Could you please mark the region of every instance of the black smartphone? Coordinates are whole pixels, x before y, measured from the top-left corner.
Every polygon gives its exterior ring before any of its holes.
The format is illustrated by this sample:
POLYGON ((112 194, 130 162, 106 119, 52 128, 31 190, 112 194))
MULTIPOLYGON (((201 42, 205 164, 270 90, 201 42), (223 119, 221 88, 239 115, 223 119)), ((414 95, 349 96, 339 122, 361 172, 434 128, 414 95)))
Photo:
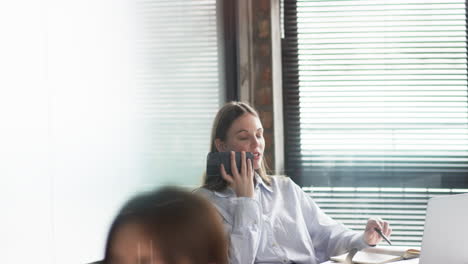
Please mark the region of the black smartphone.
MULTIPOLYGON (((207 157, 207 163, 206 176, 221 176, 220 165, 223 164, 225 169, 228 174, 232 175, 231 168, 231 152, 210 152, 207 157)), ((241 171, 241 152, 235 152, 236 165, 239 172, 241 171)), ((250 152, 246 152, 246 159, 249 159, 253 161, 254 155, 250 152)))

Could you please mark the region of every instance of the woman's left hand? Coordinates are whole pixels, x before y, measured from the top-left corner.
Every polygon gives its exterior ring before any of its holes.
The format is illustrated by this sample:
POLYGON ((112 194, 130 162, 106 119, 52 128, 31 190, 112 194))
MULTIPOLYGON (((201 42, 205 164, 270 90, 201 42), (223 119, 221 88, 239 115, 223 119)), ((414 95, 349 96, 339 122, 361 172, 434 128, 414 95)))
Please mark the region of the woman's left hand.
POLYGON ((369 245, 375 245, 379 243, 382 239, 382 238, 375 230, 375 228, 381 230, 384 235, 388 238, 391 234, 392 230, 390 227, 388 222, 378 218, 370 218, 367 223, 364 234, 364 238, 365 242, 369 245))

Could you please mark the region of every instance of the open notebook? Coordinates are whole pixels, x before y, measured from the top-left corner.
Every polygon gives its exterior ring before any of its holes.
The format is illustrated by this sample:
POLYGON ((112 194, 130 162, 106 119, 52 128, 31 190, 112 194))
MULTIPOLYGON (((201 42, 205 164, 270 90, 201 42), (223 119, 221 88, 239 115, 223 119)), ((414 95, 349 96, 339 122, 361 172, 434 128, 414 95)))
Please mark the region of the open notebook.
MULTIPOLYGON (((388 263, 404 259, 408 259, 415 258, 419 257, 420 253, 420 249, 410 249, 403 247, 374 247, 370 248, 367 248, 357 252, 353 259, 353 263, 364 264, 379 264, 388 263)), ((330 258, 331 260, 344 263, 346 259, 347 253, 342 255, 336 256, 330 258)))

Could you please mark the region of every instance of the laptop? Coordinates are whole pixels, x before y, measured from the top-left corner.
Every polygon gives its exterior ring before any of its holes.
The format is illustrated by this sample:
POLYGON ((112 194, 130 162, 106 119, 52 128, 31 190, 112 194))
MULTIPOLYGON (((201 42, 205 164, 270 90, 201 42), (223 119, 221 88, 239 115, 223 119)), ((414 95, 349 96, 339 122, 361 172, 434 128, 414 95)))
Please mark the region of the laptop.
POLYGON ((434 197, 430 199, 427 207, 426 218, 421 249, 421 254, 419 264, 468 264, 468 193, 462 194, 434 197))

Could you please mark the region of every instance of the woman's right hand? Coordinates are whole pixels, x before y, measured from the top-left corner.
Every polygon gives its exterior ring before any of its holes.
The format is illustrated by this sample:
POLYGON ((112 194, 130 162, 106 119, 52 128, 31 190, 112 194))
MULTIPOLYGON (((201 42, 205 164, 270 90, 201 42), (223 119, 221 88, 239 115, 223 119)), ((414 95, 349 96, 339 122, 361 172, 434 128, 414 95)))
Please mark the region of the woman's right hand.
POLYGON ((246 152, 244 151, 241 152, 241 171, 239 172, 236 165, 235 152, 231 151, 231 171, 233 175, 227 174, 227 173, 222 163, 220 169, 223 179, 227 181, 230 187, 234 190, 238 197, 253 197, 254 191, 254 183, 253 179, 254 173, 252 161, 246 159, 246 152))

